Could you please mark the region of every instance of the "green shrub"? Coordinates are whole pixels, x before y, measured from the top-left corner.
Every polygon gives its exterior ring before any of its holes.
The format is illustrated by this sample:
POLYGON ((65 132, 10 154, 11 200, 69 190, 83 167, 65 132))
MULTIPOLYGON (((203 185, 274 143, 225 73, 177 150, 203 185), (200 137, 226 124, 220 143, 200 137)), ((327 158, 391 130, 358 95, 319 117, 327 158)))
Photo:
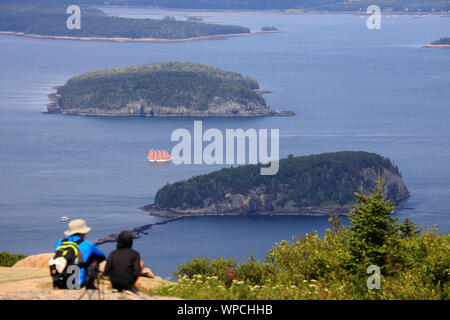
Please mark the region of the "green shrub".
POLYGON ((385 201, 382 190, 382 182, 378 181, 377 188, 368 196, 358 195, 359 204, 353 211, 350 218, 352 225, 348 227, 342 227, 338 218, 330 218, 331 229, 327 229, 323 238, 319 237, 316 232, 300 236, 289 241, 282 241, 269 250, 264 261, 256 261, 253 256, 242 260, 239 266, 234 258, 226 260, 221 257, 215 260, 196 258, 184 265, 180 265, 175 273, 178 280, 151 291, 151 294, 180 297, 186 299, 391 299, 405 300, 426 299, 450 299, 450 234, 439 234, 437 228, 424 231, 415 227, 413 222, 407 219, 402 223, 390 216, 393 209, 393 202, 385 201), (381 288, 370 290, 367 286, 367 267, 371 264, 379 265, 381 272, 381 288))
POLYGON ((194 276, 199 274, 203 276, 208 277, 214 276, 217 277, 224 283, 228 286, 230 286, 232 281, 235 277, 235 273, 234 270, 236 266, 236 259, 232 258, 227 260, 220 256, 219 258, 211 261, 209 258, 202 258, 194 257, 192 261, 178 267, 177 271, 173 272, 175 277, 187 277, 192 280, 194 276))
POLYGON ((14 265, 17 262, 25 258, 27 256, 24 254, 13 254, 9 252, 0 252, 0 266, 5 267, 10 267, 14 265))

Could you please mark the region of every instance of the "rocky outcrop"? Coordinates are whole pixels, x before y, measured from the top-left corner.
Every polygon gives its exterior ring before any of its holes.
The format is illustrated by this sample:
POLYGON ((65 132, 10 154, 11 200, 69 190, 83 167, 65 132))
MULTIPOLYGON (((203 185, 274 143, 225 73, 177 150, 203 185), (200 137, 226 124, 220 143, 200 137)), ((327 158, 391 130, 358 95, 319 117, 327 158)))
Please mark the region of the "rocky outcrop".
POLYGON ((31 255, 15 263, 12 267, 15 268, 48 268, 49 266, 49 260, 53 257, 54 253, 45 253, 43 254, 31 255))
MULTIPOLYGON (((17 262, 13 267, 0 267, 0 300, 87 300, 159 300, 176 299, 171 297, 151 296, 147 295, 148 290, 157 288, 168 281, 153 275, 152 271, 148 268, 144 268, 142 273, 136 285, 140 292, 138 295, 127 291, 121 293, 111 290, 111 286, 107 277, 101 279, 98 285, 99 291, 85 290, 59 290, 53 288, 48 268, 48 262, 53 253, 46 253, 29 256, 17 262)), ((100 270, 104 270, 105 261, 100 266, 100 270)))
MULTIPOLYGON (((145 234, 147 230, 148 230, 154 226, 165 224, 176 220, 182 218, 180 217, 174 217, 174 218, 161 221, 154 223, 136 227, 130 230, 126 230, 129 231, 132 235, 134 239, 139 238, 141 233, 145 234)), ((116 242, 118 240, 119 234, 120 233, 114 233, 109 235, 94 242, 95 245, 100 245, 106 243, 112 242, 116 242)))
MULTIPOLYGON (((410 197, 410 194, 401 176, 395 173, 388 169, 384 169, 380 176, 384 182, 384 193, 386 198, 397 202, 406 199, 410 197)), ((371 167, 369 168, 365 168, 361 170, 361 175, 365 181, 375 181, 378 177, 379 172, 375 168, 371 167)), ((362 191, 367 194, 370 190, 366 188, 362 191)))
POLYGON ((337 206, 305 207, 300 207, 300 208, 285 206, 287 207, 278 208, 274 207, 269 210, 261 210, 255 209, 248 205, 249 202, 258 203, 258 201, 241 194, 235 196, 241 199, 241 206, 234 207, 224 203, 216 204, 206 208, 196 209, 188 209, 184 210, 178 209, 169 209, 159 208, 154 204, 146 205, 140 209, 147 211, 151 215, 163 217, 184 217, 207 216, 240 216, 244 215, 275 216, 289 216, 293 215, 298 216, 323 216, 342 215, 346 215, 352 207, 350 206, 337 206))
POLYGON ((132 116, 155 117, 254 117, 277 116, 292 116, 296 114, 291 111, 278 111, 269 108, 263 105, 252 102, 245 104, 234 101, 225 101, 219 97, 215 97, 206 110, 195 110, 182 106, 174 107, 151 104, 150 105, 141 100, 137 101, 131 101, 125 106, 119 108, 109 109, 104 109, 88 107, 79 108, 61 109, 58 103, 59 97, 58 93, 53 93, 48 96, 51 101, 47 106, 47 113, 51 114, 60 113, 66 115, 104 116, 132 116))
MULTIPOLYGON (((42 268, 49 269, 49 261, 54 255, 54 253, 45 253, 43 254, 31 255, 21 260, 14 264, 11 268, 42 268)), ((155 278, 162 279, 159 277, 155 277, 150 268, 146 267, 141 271, 141 277, 150 278, 155 278)), ((99 265, 98 269, 103 272, 106 265, 106 261, 104 261, 99 265)))
POLYGON ((108 280, 103 278, 98 285, 99 290, 64 290, 54 289, 47 269, 42 268, 24 267, 18 267, 12 268, 4 267, 0 267, 0 300, 173 300, 178 298, 158 296, 151 296, 146 293, 151 289, 155 289, 167 281, 160 278, 150 279, 141 277, 138 282, 137 286, 140 292, 137 294, 125 291, 120 293, 112 290, 108 280))
POLYGON ((334 205, 317 207, 313 206, 303 207, 296 207, 292 201, 288 201, 282 206, 278 204, 283 196, 281 193, 273 194, 267 193, 262 185, 261 187, 249 190, 248 194, 227 194, 225 201, 213 203, 203 208, 197 209, 170 209, 160 208, 155 204, 146 205, 141 209, 155 216, 168 217, 175 217, 177 218, 191 216, 227 216, 250 215, 306 215, 325 216, 338 214, 341 215, 347 214, 351 206, 342 206, 334 205))

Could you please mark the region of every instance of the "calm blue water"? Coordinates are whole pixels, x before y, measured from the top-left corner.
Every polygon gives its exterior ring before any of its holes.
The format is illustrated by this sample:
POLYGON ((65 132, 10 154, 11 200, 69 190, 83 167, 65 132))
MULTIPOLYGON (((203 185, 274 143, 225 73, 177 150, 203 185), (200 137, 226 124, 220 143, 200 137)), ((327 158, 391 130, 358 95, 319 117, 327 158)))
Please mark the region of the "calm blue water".
MULTIPOLYGON (((164 184, 219 169, 213 166, 174 165, 150 166, 145 159, 149 147, 171 149, 170 134, 176 128, 193 129, 193 119, 99 118, 42 114, 53 86, 60 85, 74 75, 100 69, 175 60, 210 64, 227 70, 239 72, 259 80, 261 87, 274 91, 265 98, 274 108, 293 110, 298 114, 294 117, 255 119, 203 119, 203 128, 280 128, 280 152, 283 157, 290 153, 301 155, 340 150, 362 150, 380 153, 398 164, 412 196, 403 205, 411 209, 399 211, 398 216, 409 217, 423 226, 437 225, 442 232, 450 232, 450 50, 421 49, 421 45, 449 34, 450 19, 437 16, 383 16, 383 30, 370 31, 365 28, 365 20, 356 15, 207 14, 206 20, 247 26, 254 30, 266 25, 275 25, 284 33, 215 41, 176 43, 117 43, 32 39, 1 35, 0 41, 0 251, 23 252, 29 254, 51 251, 53 244, 66 228, 66 224, 58 222, 59 217, 84 218, 93 229, 87 239, 95 240, 111 233, 160 220, 141 211, 137 207, 153 202, 156 191, 164 184)), ((298 234, 318 230, 321 235, 328 226, 326 217, 190 218, 155 227, 134 244, 156 274, 169 277, 177 265, 196 256, 216 257, 220 255, 242 257, 252 252, 261 258, 274 243, 298 234)), ((145 9, 107 9, 108 13, 132 16, 167 15, 165 11, 145 9)), ((113 249, 114 244, 101 246, 107 253, 113 249)), ((184 12, 170 11, 171 15, 181 17, 184 12)))

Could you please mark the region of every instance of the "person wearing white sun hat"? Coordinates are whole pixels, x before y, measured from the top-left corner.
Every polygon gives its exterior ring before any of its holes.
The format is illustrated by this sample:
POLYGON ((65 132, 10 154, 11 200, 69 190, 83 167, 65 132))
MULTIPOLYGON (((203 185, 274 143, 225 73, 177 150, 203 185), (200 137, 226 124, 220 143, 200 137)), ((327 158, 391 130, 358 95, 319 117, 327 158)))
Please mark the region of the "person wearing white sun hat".
MULTIPOLYGON (((58 251, 63 252, 64 257, 66 254, 67 248, 72 248, 75 255, 75 263, 80 269, 79 279, 75 282, 76 287, 84 287, 87 289, 96 289, 94 283, 97 273, 98 264, 105 260, 106 258, 105 254, 101 251, 92 243, 84 240, 86 235, 92 229, 87 226, 85 221, 81 219, 77 219, 70 222, 67 229, 63 234, 67 237, 57 241, 54 248, 56 258, 58 251)), ((62 276, 59 280, 54 278, 54 286, 63 289, 67 288, 67 282, 64 277, 64 281, 58 281, 63 279, 62 276)))

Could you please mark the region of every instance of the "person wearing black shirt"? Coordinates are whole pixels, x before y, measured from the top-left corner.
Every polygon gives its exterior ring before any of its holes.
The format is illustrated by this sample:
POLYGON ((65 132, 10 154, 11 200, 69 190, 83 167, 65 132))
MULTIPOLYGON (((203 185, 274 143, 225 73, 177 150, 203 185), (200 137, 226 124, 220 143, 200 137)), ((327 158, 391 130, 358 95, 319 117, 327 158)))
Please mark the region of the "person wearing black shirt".
POLYGON ((140 254, 136 251, 132 249, 133 238, 131 233, 128 231, 122 231, 119 236, 117 244, 117 249, 112 252, 108 257, 106 266, 104 272, 109 278, 113 288, 119 291, 128 290, 132 291, 136 293, 137 291, 135 284, 141 274, 144 265, 140 258, 140 254))

